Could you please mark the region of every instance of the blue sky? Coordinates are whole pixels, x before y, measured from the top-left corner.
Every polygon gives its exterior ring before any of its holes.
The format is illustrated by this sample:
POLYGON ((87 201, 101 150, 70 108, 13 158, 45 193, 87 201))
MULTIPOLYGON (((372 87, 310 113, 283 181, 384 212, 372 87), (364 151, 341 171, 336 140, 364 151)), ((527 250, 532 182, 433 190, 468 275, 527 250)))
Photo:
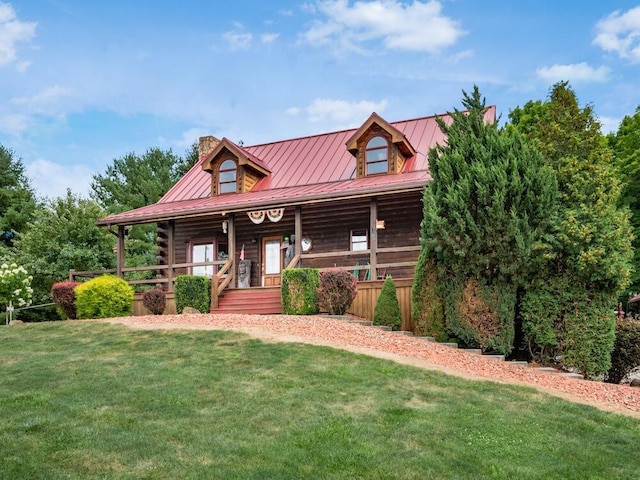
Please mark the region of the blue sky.
POLYGON ((211 134, 249 145, 358 126, 374 111, 390 122, 440 113, 460 107, 461 93, 477 84, 489 104, 495 104, 504 121, 511 109, 532 99, 544 99, 553 83, 568 79, 583 105, 591 102, 606 131, 615 130, 622 117, 633 114, 640 101, 640 1, 574 1, 378 0, 165 1, 0 0, 0 143, 20 157, 39 197, 56 197, 69 188, 81 196, 88 193, 92 174, 103 173, 112 160, 133 151, 141 155, 149 147, 171 148, 181 155, 199 136, 211 134))

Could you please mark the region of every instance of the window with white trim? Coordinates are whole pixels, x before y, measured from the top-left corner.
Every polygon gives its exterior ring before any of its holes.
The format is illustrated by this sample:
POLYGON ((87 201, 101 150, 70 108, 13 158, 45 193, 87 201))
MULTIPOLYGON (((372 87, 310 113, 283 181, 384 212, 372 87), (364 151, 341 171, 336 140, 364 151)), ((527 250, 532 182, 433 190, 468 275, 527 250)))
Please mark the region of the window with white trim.
POLYGON ((230 193, 235 193, 237 190, 237 165, 235 161, 231 159, 227 159, 222 162, 219 168, 218 179, 219 186, 218 191, 219 194, 230 193))
POLYGON ((386 139, 379 136, 377 136, 370 139, 367 143, 365 150, 366 175, 379 174, 388 172, 388 143, 386 139))
POLYGON ((350 240, 351 251, 364 251, 368 249, 368 238, 366 229, 360 229, 351 231, 350 240))

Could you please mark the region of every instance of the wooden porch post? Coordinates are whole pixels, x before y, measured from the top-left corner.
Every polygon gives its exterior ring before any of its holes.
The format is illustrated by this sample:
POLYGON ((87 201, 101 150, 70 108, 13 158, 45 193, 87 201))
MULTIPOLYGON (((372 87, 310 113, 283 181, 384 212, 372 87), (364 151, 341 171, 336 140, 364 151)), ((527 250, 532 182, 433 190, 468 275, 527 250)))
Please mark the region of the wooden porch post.
POLYGON ((125 228, 122 224, 118 226, 117 243, 117 248, 116 273, 118 277, 123 278, 124 259, 125 245, 124 247, 125 228))
POLYGON ((174 291, 174 284, 173 286, 174 279, 174 268, 173 266, 175 262, 175 221, 171 219, 168 223, 168 235, 167 242, 168 244, 167 261, 168 268, 167 273, 167 291, 174 291))
POLYGON ((377 246, 378 238, 376 225, 377 215, 377 201, 375 197, 373 197, 370 202, 370 263, 370 271, 369 280, 377 280, 377 246))
POLYGON ((229 257, 232 262, 229 274, 233 276, 233 279, 231 283, 234 287, 237 287, 237 278, 236 273, 237 269, 236 258, 236 248, 235 241, 236 243, 235 229, 234 214, 230 214, 228 221, 228 241, 229 257))
POLYGON ((294 229, 295 239, 295 245, 294 256, 299 257, 302 252, 301 244, 302 236, 302 227, 301 210, 301 206, 295 206, 295 225, 294 229))

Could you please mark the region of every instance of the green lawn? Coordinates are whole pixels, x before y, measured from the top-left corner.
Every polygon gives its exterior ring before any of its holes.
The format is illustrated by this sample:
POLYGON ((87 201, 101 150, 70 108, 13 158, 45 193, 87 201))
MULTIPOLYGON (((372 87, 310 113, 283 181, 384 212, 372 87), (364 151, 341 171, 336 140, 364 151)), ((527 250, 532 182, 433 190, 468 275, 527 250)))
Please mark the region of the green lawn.
POLYGON ((151 479, 354 478, 379 479, 386 478, 623 479, 640 478, 640 421, 543 395, 532 389, 465 380, 324 347, 293 344, 268 344, 234 333, 207 331, 135 331, 119 326, 87 322, 56 322, 0 328, 0 479, 147 478, 151 479))

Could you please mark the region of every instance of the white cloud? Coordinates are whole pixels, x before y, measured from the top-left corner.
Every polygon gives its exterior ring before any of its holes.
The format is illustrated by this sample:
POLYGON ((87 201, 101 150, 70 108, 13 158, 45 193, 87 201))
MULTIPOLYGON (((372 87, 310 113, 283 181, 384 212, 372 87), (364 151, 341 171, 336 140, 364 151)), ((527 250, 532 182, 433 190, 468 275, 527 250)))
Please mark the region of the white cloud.
POLYGON ((32 22, 22 22, 17 19, 14 9, 10 4, 0 1, 0 65, 8 64, 16 60, 16 45, 18 42, 31 40, 35 36, 36 23, 32 22))
POLYGON ((536 70, 537 77, 549 82, 556 82, 566 80, 574 82, 603 82, 608 80, 610 72, 609 68, 605 66, 601 66, 597 68, 591 67, 586 62, 574 64, 555 64, 549 67, 542 67, 536 70))
POLYGON ((6 133, 15 136, 26 130, 32 122, 32 118, 24 114, 10 113, 2 113, 0 110, 0 132, 6 133))
POLYGON ((295 116, 299 115, 300 111, 301 111, 300 108, 296 107, 289 107, 285 112, 286 114, 291 116, 295 116))
POLYGON ((364 53, 363 44, 369 41, 381 41, 386 49, 428 52, 436 52, 455 43, 463 33, 457 22, 441 14, 442 7, 439 1, 431 0, 424 2, 415 0, 410 4, 404 4, 397 0, 356 1, 351 7, 348 0, 324 0, 316 3, 317 10, 327 18, 323 21, 316 21, 313 26, 302 35, 303 42, 318 46, 334 43, 342 50, 364 53))
POLYGON ((19 106, 24 109, 33 113, 38 113, 52 115, 59 114, 59 100, 70 95, 71 95, 71 90, 67 88, 56 85, 45 88, 31 97, 18 97, 11 100, 12 103, 19 106))
POLYGON ((211 134, 211 132, 205 128, 196 127, 188 130, 182 133, 182 138, 171 143, 175 145, 186 149, 190 147, 195 142, 197 144, 199 137, 206 136, 211 134))
POLYGON ((87 198, 89 195, 93 172, 87 167, 83 165, 62 165, 41 158, 25 164, 25 171, 31 182, 38 196, 42 198, 57 198, 65 195, 68 188, 75 194, 87 198))
POLYGON ((593 42, 596 45, 609 52, 615 52, 622 58, 627 59, 633 63, 640 63, 640 5, 623 13, 617 10, 598 22, 596 25, 597 34, 593 42))
POLYGON ((225 39, 231 50, 245 50, 249 48, 251 44, 253 38, 252 34, 248 32, 244 32, 241 24, 234 24, 234 30, 227 32, 223 34, 223 38, 225 39))
POLYGON ((379 113, 385 109, 387 104, 386 99, 379 102, 366 101, 352 102, 343 100, 325 99, 316 99, 305 109, 311 122, 329 121, 339 125, 333 128, 349 128, 360 123, 374 111, 379 113))
POLYGON ((261 39, 262 43, 272 43, 279 37, 279 33, 266 33, 261 35, 261 39))
POLYGON ((621 118, 615 118, 602 116, 598 118, 598 119, 601 124, 601 130, 603 134, 614 133, 618 130, 621 122, 621 118))

